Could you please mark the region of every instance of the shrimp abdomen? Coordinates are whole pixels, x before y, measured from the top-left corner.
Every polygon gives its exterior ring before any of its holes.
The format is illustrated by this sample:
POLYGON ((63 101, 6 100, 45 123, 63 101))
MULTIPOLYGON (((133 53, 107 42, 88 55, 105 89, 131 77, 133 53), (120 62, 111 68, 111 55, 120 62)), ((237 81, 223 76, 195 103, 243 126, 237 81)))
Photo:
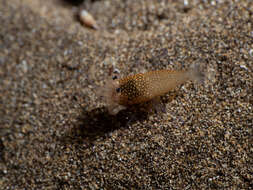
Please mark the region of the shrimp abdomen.
POLYGON ((189 79, 189 77, 186 71, 180 71, 164 70, 160 70, 158 71, 153 71, 146 73, 145 78, 145 79, 147 82, 148 93, 149 93, 152 98, 158 96, 160 96, 166 93, 171 90, 175 89, 178 85, 182 84, 189 79))

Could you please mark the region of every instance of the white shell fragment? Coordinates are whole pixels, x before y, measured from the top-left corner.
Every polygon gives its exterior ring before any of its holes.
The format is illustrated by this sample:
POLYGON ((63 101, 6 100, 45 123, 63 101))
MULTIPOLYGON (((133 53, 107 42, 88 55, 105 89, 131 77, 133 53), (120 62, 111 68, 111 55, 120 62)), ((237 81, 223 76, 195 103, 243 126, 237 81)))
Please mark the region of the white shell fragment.
POLYGON ((80 18, 80 20, 82 23, 83 24, 94 29, 98 29, 99 28, 95 20, 92 15, 85 10, 81 10, 79 14, 80 18))

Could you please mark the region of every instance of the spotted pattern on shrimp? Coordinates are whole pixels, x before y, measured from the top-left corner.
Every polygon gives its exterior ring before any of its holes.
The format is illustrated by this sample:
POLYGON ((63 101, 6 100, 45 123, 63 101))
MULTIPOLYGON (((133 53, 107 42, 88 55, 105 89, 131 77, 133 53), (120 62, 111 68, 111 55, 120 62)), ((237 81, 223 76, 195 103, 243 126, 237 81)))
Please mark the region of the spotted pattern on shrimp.
POLYGON ((203 72, 201 72, 199 67, 197 66, 185 71, 179 70, 162 70, 152 71, 145 73, 141 73, 124 77, 119 79, 115 78, 105 86, 106 91, 105 91, 104 95, 107 101, 109 112, 112 114, 117 114, 121 110, 130 105, 142 103, 152 100, 152 99, 163 95, 169 91, 175 89, 179 85, 189 80, 200 82, 202 82, 205 76, 203 72))
POLYGON ((143 98, 147 92, 146 93, 147 85, 148 87, 147 81, 144 80, 144 76, 142 74, 138 74, 134 76, 136 77, 129 77, 124 78, 119 81, 120 85, 120 99, 122 104, 126 104, 133 103, 140 98, 143 98))

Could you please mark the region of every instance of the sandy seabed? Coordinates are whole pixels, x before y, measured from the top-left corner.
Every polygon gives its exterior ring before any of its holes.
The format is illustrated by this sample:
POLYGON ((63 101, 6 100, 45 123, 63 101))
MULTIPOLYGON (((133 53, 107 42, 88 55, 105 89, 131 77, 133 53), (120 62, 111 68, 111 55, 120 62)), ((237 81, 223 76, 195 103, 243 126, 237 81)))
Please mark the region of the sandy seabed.
POLYGON ((78 1, 62 0, 0 0, 0 189, 144 189, 253 189, 253 1, 249 0, 236 1, 228 0, 206 1, 196 0, 192 1, 152 0, 135 1, 131 0, 78 1), (165 113, 153 113, 137 112, 127 109, 114 116, 109 115, 104 103, 96 95, 96 89, 108 79, 112 65, 120 71, 122 76, 135 73, 159 69, 186 69, 199 62, 208 75, 205 84, 199 85, 188 82, 164 96, 165 113), (76 16, 80 9, 86 9, 94 18, 99 26, 98 30, 90 29, 81 25, 76 16))

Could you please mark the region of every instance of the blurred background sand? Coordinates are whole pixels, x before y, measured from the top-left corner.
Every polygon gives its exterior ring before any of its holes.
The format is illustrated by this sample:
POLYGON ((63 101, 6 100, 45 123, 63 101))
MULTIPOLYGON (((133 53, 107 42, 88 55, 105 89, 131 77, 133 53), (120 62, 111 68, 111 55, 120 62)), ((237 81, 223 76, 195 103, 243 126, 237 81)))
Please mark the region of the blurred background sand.
POLYGON ((129 0, 66 1, 60 0, 0 0, 0 180, 0 189, 253 189, 253 183, 253 63, 253 2, 249 0, 240 1, 222 0, 205 1, 197 0, 192 1, 152 0, 139 1, 129 0), (104 84, 112 65, 121 71, 121 76, 151 70, 168 68, 177 69, 186 69, 195 63, 200 63, 210 76, 204 85, 196 85, 190 82, 179 87, 174 91, 163 97, 166 107, 166 113, 150 114, 125 110, 114 116, 109 115, 104 104, 95 94, 96 88, 104 84), (77 17, 78 12, 83 9, 87 10, 94 18, 99 26, 99 31, 82 26, 77 17))

